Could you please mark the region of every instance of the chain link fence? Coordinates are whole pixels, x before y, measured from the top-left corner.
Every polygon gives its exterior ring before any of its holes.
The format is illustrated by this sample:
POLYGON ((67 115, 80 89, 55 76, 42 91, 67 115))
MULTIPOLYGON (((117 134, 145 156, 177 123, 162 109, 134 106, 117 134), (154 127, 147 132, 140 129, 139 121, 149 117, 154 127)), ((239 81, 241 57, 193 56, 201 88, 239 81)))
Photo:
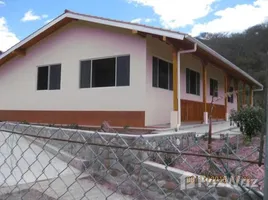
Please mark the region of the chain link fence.
POLYGON ((105 199, 118 200, 124 199, 128 200, 189 199, 202 199, 206 200, 221 199, 263 199, 264 171, 264 166, 258 162, 259 156, 259 146, 260 142, 258 137, 254 137, 249 144, 245 143, 242 136, 236 132, 214 136, 212 143, 212 153, 207 152, 207 136, 194 133, 188 133, 180 134, 174 133, 138 135, 122 134, 111 132, 92 131, 45 126, 30 125, 28 124, 0 122, 0 199, 36 199, 40 200, 71 199, 78 200, 82 199, 95 200, 105 199))

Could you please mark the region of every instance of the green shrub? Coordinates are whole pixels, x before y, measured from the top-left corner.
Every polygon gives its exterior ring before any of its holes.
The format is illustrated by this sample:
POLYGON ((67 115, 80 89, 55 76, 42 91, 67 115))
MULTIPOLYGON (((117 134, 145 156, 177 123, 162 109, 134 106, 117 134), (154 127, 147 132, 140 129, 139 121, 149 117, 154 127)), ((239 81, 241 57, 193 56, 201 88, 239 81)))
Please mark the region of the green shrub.
POLYGON ((260 107, 244 106, 238 111, 232 110, 230 115, 230 119, 233 123, 234 121, 240 129, 241 132, 247 136, 250 141, 252 137, 252 136, 260 132, 262 128, 262 126, 264 122, 264 110, 260 107))

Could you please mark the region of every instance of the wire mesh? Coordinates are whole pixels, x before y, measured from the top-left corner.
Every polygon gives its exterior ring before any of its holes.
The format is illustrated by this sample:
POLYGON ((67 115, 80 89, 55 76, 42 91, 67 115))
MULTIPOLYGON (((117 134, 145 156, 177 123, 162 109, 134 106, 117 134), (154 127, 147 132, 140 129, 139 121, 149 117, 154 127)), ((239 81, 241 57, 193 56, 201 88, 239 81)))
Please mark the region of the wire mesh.
POLYGON ((264 167, 258 165, 259 151, 259 137, 254 137, 249 145, 244 143, 243 136, 238 133, 230 133, 220 135, 212 140, 212 153, 207 152, 207 136, 194 133, 175 134, 159 134, 141 135, 119 134, 114 131, 110 132, 91 131, 16 123, 0 122, 0 199, 37 199, 41 200, 66 199, 87 199, 91 200, 100 199, 126 199, 147 200, 168 199, 262 199, 264 179, 264 167))

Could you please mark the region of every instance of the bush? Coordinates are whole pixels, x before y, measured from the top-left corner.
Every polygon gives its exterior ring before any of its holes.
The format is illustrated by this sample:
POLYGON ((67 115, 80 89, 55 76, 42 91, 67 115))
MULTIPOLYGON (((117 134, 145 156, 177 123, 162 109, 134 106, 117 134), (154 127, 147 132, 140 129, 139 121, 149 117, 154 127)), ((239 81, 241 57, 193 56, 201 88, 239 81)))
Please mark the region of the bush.
POLYGON ((244 134, 251 140, 252 136, 260 132, 262 128, 262 126, 264 122, 264 110, 260 107, 244 106, 238 111, 232 110, 231 112, 230 119, 231 121, 236 123, 239 128, 240 126, 240 131, 244 134))
POLYGON ((79 129, 79 125, 74 123, 67 126, 69 127, 66 128, 75 129, 79 129))

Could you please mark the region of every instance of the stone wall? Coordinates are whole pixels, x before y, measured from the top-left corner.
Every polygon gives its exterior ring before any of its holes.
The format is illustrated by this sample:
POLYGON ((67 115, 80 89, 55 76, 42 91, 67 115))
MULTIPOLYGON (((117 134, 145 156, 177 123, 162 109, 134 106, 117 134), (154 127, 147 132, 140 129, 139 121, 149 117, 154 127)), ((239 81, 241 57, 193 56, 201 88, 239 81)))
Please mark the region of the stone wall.
MULTIPOLYGON (((164 134, 145 135, 141 136, 137 135, 129 135, 110 133, 105 133, 89 131, 38 126, 23 124, 6 123, 0 122, 0 131, 6 131, 16 133, 24 135, 29 141, 29 143, 33 143, 39 146, 45 150, 55 155, 59 158, 82 171, 84 171, 89 174, 88 178, 100 184, 106 185, 110 189, 116 191, 120 191, 121 193, 134 196, 138 199, 169 199, 199 199, 208 193, 204 199, 231 199, 238 196, 238 193, 228 185, 222 185, 222 187, 204 187, 200 185, 198 187, 185 189, 182 177, 189 176, 197 176, 197 175, 150 161, 153 155, 156 156, 156 153, 151 153, 140 149, 176 150, 185 148, 195 142, 195 133, 187 133, 182 135, 164 134), (50 140, 43 138, 36 139, 34 136, 47 137, 51 138, 50 140), (138 148, 134 150, 128 149, 128 147, 138 148), (117 147, 127 147, 125 148, 115 148, 117 147)), ((163 153, 158 153, 157 157, 163 157, 163 153)))

